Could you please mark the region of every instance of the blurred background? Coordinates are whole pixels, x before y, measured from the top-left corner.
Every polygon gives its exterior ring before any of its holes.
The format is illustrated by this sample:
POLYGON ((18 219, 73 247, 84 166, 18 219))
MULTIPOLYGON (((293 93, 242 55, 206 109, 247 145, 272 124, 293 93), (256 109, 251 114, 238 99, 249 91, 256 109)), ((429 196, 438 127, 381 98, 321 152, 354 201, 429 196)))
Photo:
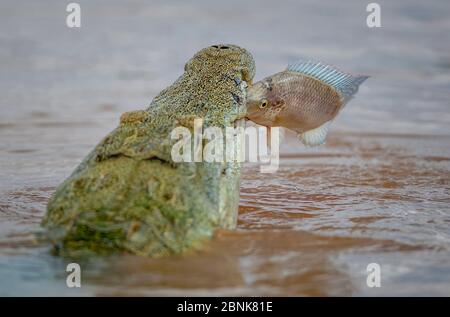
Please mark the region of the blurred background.
POLYGON ((450 3, 446 1, 377 1, 381 8, 381 28, 369 28, 366 23, 368 1, 255 1, 117 1, 77 1, 81 7, 81 28, 68 28, 66 22, 68 1, 0 1, 0 295, 426 295, 450 295, 450 3), (32 232, 37 229, 48 199, 57 185, 68 176, 81 160, 117 123, 121 112, 145 108, 159 91, 172 83, 182 72, 185 62, 199 49, 216 43, 231 43, 246 47, 255 57, 257 68, 256 81, 284 69, 289 62, 306 57, 332 64, 352 73, 372 76, 333 123, 327 145, 308 150, 288 136, 282 146, 282 160, 278 174, 261 175, 257 166, 246 165, 244 170, 238 231, 222 233, 204 250, 197 254, 173 259, 155 260, 126 256, 92 259, 83 264, 83 288, 74 290, 65 286, 65 260, 50 255, 48 246, 37 246, 32 243, 32 232), (380 263, 382 288, 369 288, 366 284, 366 266, 372 262, 380 263))

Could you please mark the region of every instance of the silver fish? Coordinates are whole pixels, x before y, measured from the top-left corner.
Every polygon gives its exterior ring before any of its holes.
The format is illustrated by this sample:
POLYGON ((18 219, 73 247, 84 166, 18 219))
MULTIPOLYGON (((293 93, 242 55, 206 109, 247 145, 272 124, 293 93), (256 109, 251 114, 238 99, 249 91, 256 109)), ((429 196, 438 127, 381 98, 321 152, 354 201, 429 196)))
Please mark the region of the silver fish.
POLYGON ((304 145, 312 146, 324 144, 330 123, 344 106, 356 93, 360 84, 366 80, 369 76, 355 76, 341 71, 329 65, 323 63, 310 61, 299 61, 288 66, 287 70, 277 73, 258 82, 249 88, 247 98, 247 118, 256 123, 268 127, 281 126, 292 130, 298 133, 299 138, 304 145))

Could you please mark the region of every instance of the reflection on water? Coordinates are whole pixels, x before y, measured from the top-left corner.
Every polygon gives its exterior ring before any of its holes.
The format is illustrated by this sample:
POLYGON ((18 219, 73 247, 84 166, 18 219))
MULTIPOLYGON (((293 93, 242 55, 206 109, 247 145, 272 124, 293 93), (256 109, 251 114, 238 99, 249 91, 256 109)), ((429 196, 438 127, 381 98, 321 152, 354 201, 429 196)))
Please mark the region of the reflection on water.
POLYGON ((55 1, 38 5, 16 2, 6 3, 0 13, 0 26, 12 32, 0 36, 0 82, 2 96, 0 105, 0 295, 387 295, 450 295, 450 121, 448 100, 450 96, 450 43, 441 39, 450 32, 449 7, 445 0, 426 5, 419 1, 381 3, 384 21, 382 30, 370 30, 364 27, 365 6, 356 1, 319 6, 313 0, 278 3, 266 0, 263 7, 252 2, 238 11, 227 2, 211 4, 205 1, 193 4, 156 2, 152 5, 137 1, 130 2, 108 1, 108 12, 102 9, 102 2, 80 2, 85 14, 83 28, 74 32, 59 25, 64 6, 55 1), (116 125, 121 112, 144 107, 158 91, 177 77, 186 59, 198 48, 220 41, 241 44, 253 52, 257 62, 259 78, 282 69, 289 59, 305 55, 337 64, 343 68, 373 75, 332 126, 330 138, 325 146, 313 149, 305 148, 289 134, 283 142, 281 165, 276 174, 261 174, 257 165, 244 165, 238 231, 221 231, 201 250, 169 259, 150 259, 127 255, 82 260, 82 289, 67 289, 65 267, 72 259, 52 257, 48 245, 37 245, 33 238, 53 190, 101 138, 116 125), (374 289, 366 287, 366 266, 372 262, 381 264, 382 288, 374 289), (329 37, 336 23, 342 31, 329 37), (53 41, 39 41, 50 34, 53 41))

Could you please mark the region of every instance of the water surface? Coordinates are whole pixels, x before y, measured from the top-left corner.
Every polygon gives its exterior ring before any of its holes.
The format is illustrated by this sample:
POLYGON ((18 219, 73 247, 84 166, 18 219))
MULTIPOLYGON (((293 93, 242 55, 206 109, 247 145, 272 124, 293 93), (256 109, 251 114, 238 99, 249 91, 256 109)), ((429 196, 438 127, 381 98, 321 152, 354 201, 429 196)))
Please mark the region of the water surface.
POLYGON ((382 8, 382 29, 369 29, 365 24, 365 3, 360 1, 326 2, 312 1, 190 1, 79 1, 82 8, 82 28, 70 29, 65 26, 65 3, 58 1, 0 1, 0 295, 364 295, 450 295, 450 40, 450 6, 447 1, 379 1, 382 8), (204 250, 168 259, 150 259, 127 255, 87 259, 82 264, 82 288, 69 290, 65 285, 67 259, 51 256, 48 246, 33 244, 32 233, 38 229, 50 195, 100 139, 115 127, 121 112, 145 108, 156 94, 179 76, 187 59, 201 47, 221 42, 240 44, 255 55, 258 79, 283 69, 288 62, 300 57, 309 57, 338 65, 343 69, 372 76, 333 124, 327 144, 318 148, 305 148, 288 133, 283 142, 280 170, 274 174, 261 174, 257 165, 244 165, 238 230, 233 232, 220 231, 204 250), (381 264, 382 282, 381 288, 368 288, 366 266, 373 262, 381 264))

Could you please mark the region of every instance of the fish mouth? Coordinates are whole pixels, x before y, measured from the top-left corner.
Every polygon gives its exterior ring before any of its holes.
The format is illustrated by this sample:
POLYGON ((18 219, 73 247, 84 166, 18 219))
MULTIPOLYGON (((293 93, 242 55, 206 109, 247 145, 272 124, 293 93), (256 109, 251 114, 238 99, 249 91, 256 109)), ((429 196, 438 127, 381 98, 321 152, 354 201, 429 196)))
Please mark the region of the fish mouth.
POLYGON ((244 117, 236 119, 233 123, 234 128, 245 128, 246 122, 246 117, 244 117))

